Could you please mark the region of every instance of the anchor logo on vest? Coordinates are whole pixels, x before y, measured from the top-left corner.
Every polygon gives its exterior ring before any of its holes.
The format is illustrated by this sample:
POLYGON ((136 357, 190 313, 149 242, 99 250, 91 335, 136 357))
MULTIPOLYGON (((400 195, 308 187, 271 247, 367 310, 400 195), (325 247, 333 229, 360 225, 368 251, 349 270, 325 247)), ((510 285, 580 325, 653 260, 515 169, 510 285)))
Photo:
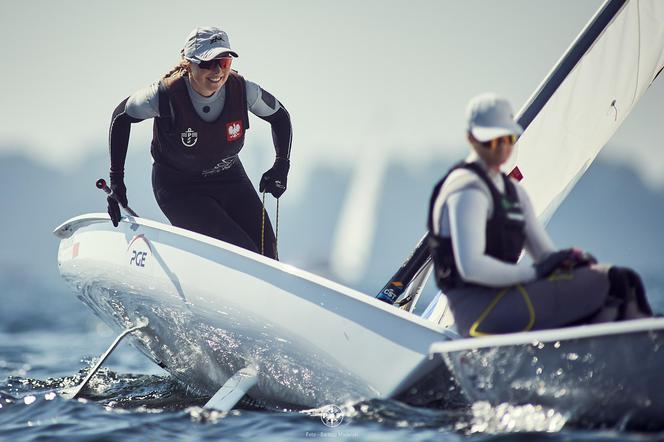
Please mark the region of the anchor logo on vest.
POLYGON ((239 121, 234 121, 226 124, 227 136, 227 141, 230 142, 234 141, 238 139, 242 136, 243 132, 243 124, 241 120, 237 120, 239 121))
POLYGON ((198 139, 198 132, 195 131, 190 128, 189 127, 186 131, 181 133, 181 140, 184 146, 191 148, 195 145, 198 139))

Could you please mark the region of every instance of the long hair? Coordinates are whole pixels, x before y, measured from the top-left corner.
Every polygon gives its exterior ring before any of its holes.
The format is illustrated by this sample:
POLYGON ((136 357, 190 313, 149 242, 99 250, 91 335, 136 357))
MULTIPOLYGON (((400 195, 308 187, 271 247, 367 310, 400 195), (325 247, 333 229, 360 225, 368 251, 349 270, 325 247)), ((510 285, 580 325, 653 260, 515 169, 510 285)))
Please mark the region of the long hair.
POLYGON ((191 62, 189 60, 182 58, 180 62, 172 68, 169 72, 164 75, 164 78, 168 78, 174 75, 184 75, 189 71, 191 62))

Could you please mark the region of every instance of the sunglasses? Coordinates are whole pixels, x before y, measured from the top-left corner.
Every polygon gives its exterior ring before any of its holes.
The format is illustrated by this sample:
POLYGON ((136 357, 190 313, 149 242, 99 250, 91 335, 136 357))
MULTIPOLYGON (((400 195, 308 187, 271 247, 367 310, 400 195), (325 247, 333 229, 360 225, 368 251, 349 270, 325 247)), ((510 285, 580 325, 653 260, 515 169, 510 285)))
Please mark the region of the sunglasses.
POLYGON ((197 65, 202 69, 212 69, 215 65, 219 65, 221 69, 226 69, 230 68, 232 61, 232 57, 223 57, 221 58, 217 58, 210 60, 206 61, 202 61, 197 65))
POLYGON ((484 142, 479 143, 486 148, 495 149, 500 145, 504 145, 509 144, 513 145, 517 142, 518 138, 516 135, 507 135, 503 136, 484 142))

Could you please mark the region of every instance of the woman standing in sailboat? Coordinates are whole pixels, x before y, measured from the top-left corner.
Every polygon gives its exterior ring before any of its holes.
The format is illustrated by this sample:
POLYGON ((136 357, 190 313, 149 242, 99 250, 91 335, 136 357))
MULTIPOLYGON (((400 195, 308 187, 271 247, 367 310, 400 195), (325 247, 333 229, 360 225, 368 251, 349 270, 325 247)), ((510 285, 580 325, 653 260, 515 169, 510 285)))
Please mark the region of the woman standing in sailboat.
POLYGON ((436 282, 447 296, 459 333, 465 336, 473 336, 553 328, 575 324, 647 317, 652 314, 639 277, 633 270, 600 264, 589 254, 577 249, 557 250, 541 223, 537 219, 527 194, 517 181, 500 172, 500 168, 509 158, 522 128, 514 121, 512 107, 508 101, 493 94, 484 94, 472 99, 467 110, 468 124, 467 135, 472 151, 470 160, 454 166, 434 188, 429 211, 429 244, 435 267, 436 282), (524 247, 534 262, 518 261, 524 247))
POLYGON ((124 183, 124 169, 131 124, 150 118, 154 118, 151 151, 154 162, 152 172, 153 190, 159 206, 173 225, 204 234, 277 259, 276 242, 272 227, 254 187, 247 176, 238 156, 244 144, 245 134, 249 127, 248 111, 271 124, 276 157, 273 167, 262 176, 259 189, 278 198, 285 192, 290 162, 292 131, 290 116, 280 101, 258 85, 247 80, 231 69, 232 62, 238 55, 231 47, 226 33, 217 27, 198 27, 190 33, 181 52, 181 62, 156 83, 136 92, 120 103, 114 111, 110 128, 110 186, 116 198, 108 197, 108 212, 115 227, 120 219, 120 204, 127 206, 126 187, 124 183))

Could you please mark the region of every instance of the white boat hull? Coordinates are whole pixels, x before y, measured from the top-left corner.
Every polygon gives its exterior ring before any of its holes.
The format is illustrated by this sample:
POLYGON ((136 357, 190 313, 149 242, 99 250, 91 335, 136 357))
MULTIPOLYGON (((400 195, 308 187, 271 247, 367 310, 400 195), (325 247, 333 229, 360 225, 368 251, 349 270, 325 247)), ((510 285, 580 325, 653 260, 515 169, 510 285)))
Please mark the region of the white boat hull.
POLYGON ((58 259, 61 274, 78 292, 80 298, 106 323, 118 333, 147 317, 150 326, 133 335, 134 346, 198 394, 211 396, 235 373, 248 366, 258 371, 258 382, 247 394, 266 406, 306 408, 377 398, 397 398, 414 405, 431 406, 478 402, 540 405, 556 409, 572 422, 615 423, 623 419, 649 425, 658 420, 664 410, 664 396, 658 392, 664 364, 664 319, 651 319, 461 340, 453 333, 409 313, 332 282, 216 240, 147 220, 124 220, 118 229, 112 227, 106 215, 94 214, 71 219, 55 231, 61 240, 58 259))
MULTIPOLYGON (((149 320, 148 328, 134 334, 134 345, 194 391, 211 396, 233 374, 247 366, 258 369, 258 384, 248 393, 254 398, 270 404, 311 407, 332 403, 398 396, 423 377, 445 367, 443 363, 428 358, 429 345, 437 341, 449 339, 452 334, 414 315, 387 305, 369 296, 229 244, 184 230, 143 219, 125 219, 118 228, 113 228, 105 214, 90 214, 69 220, 54 232, 62 238, 58 256, 60 274, 77 290, 81 299, 107 324, 116 331, 129 327, 143 317, 149 320)), ((439 383, 441 391, 428 393, 440 397, 447 387, 439 383)))
POLYGON ((530 404, 554 408, 572 422, 613 425, 622 423, 641 428, 663 428, 664 398, 661 389, 664 378, 664 319, 656 318, 576 327, 538 332, 520 333, 484 338, 466 339, 433 345, 431 349, 432 355, 442 356, 469 402, 486 401, 495 406, 504 403, 515 405, 530 404))

